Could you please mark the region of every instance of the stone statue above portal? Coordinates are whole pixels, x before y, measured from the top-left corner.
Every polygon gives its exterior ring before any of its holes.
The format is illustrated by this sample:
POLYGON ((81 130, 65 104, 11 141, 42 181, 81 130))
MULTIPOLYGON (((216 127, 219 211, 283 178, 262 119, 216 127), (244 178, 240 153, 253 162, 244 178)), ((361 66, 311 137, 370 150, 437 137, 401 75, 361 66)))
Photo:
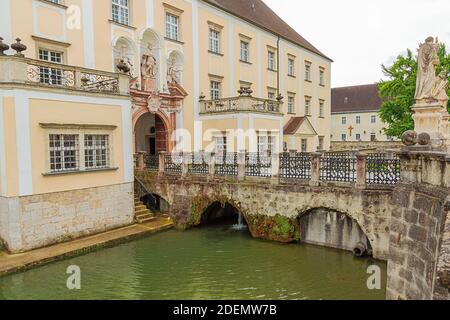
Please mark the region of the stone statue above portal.
POLYGON ((416 91, 415 95, 416 103, 427 103, 438 100, 434 95, 433 88, 436 84, 438 78, 436 75, 436 66, 440 63, 438 55, 438 40, 436 37, 436 41, 433 37, 428 37, 425 41, 425 43, 420 44, 418 58, 418 67, 417 74, 416 91))
POLYGON ((157 66, 157 62, 150 49, 150 51, 148 54, 144 54, 142 55, 141 66, 142 88, 143 90, 147 91, 151 91, 156 90, 156 84, 157 66))

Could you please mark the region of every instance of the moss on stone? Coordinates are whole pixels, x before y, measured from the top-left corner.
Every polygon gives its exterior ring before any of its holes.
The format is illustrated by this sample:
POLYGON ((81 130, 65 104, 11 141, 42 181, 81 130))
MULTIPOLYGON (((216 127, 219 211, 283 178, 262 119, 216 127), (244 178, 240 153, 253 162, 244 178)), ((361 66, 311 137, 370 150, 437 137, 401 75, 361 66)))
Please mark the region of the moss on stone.
POLYGON ((297 221, 293 219, 277 214, 276 216, 254 215, 247 216, 246 219, 253 237, 282 242, 290 242, 299 240, 300 236, 299 226, 297 221))
POLYGON ((208 198, 200 196, 193 198, 191 206, 189 221, 189 226, 196 226, 200 224, 201 222, 201 218, 204 211, 206 209, 210 202, 208 198))

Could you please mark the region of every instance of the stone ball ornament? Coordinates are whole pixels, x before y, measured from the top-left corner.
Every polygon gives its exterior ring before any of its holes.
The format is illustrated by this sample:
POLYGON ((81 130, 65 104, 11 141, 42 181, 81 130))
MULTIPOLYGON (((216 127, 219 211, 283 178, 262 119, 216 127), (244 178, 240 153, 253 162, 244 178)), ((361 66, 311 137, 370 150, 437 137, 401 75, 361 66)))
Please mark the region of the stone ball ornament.
POLYGON ((429 134, 427 133, 420 133, 417 140, 419 144, 423 146, 430 145, 431 141, 431 138, 429 134))
POLYGON ((402 143, 407 146, 412 146, 417 144, 418 140, 418 133, 412 130, 407 130, 409 131, 405 131, 402 136, 402 143))

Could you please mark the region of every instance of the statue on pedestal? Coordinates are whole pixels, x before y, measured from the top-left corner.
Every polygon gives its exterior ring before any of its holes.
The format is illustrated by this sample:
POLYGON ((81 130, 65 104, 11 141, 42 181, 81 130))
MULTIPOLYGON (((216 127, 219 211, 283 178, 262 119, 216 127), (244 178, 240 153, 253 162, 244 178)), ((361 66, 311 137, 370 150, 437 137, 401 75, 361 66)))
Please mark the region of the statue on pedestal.
POLYGON ((149 54, 143 54, 141 62, 141 69, 142 85, 141 83, 142 90, 149 91, 155 90, 156 88, 157 63, 157 59, 153 56, 151 48, 150 48, 149 54))
POLYGON ((448 87, 447 72, 442 72, 436 77, 436 68, 440 62, 438 54, 439 43, 437 38, 429 37, 425 40, 425 43, 420 44, 418 58, 418 64, 416 88, 415 98, 417 103, 432 103, 437 102, 444 107, 447 107, 448 97, 446 91, 448 87))

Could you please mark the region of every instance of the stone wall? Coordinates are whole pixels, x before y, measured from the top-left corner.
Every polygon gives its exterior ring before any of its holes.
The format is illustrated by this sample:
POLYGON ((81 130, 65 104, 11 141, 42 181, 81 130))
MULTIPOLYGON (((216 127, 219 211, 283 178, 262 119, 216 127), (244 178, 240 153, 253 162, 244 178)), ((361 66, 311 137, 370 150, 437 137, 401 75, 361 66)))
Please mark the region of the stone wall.
POLYGON ((330 151, 339 151, 362 150, 370 150, 376 152, 385 152, 387 149, 400 150, 402 143, 399 141, 373 141, 375 142, 367 141, 332 141, 330 151))
MULTIPOLYGON (((396 188, 393 195, 393 202, 400 204, 392 213, 390 228, 390 248, 388 266, 387 299, 433 299, 437 279, 436 275, 437 263, 441 249, 449 245, 441 241, 443 237, 446 226, 447 213, 445 209, 445 204, 449 195, 448 185, 450 181, 446 176, 450 166, 444 155, 432 154, 402 153, 401 157, 402 173, 402 182, 396 188)), ((445 265, 446 257, 441 258, 445 265)), ((445 288, 441 288, 440 292, 445 292, 445 288)), ((448 251, 444 250, 443 254, 448 251)))
POLYGON ((15 198, 0 198, 0 207, 2 208, 0 216, 0 236, 9 252, 21 252, 76 238, 109 230, 130 224, 134 221, 133 183, 114 185, 63 192, 52 193, 15 198))

